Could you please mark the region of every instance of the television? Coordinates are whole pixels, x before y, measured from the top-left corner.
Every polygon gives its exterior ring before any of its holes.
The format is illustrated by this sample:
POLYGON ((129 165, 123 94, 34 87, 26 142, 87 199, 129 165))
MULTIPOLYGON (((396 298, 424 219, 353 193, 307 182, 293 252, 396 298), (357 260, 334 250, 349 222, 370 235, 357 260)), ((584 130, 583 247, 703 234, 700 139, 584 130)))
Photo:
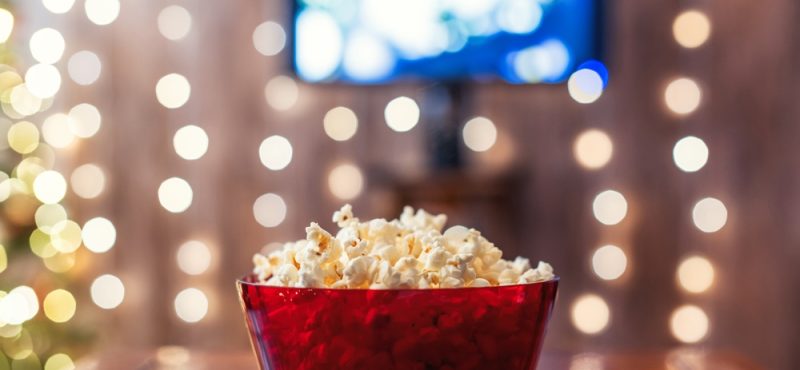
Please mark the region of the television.
POLYGON ((564 82, 574 70, 586 62, 596 63, 600 56, 600 0, 295 0, 292 15, 292 64, 297 77, 311 83, 384 84, 407 80, 447 82, 500 80, 515 84, 564 82))

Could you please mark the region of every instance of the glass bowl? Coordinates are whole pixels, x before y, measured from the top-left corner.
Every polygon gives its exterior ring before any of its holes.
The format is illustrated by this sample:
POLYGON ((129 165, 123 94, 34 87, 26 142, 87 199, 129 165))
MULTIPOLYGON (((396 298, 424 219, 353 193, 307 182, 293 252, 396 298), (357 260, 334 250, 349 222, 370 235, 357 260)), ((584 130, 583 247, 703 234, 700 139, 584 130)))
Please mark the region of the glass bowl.
POLYGON ((555 302, 558 279, 538 283, 495 287, 440 289, 357 290, 277 287, 257 284, 251 276, 238 281, 237 285, 253 348, 262 370, 280 370, 353 369, 376 370, 480 369, 525 370, 535 369, 549 318, 555 302))

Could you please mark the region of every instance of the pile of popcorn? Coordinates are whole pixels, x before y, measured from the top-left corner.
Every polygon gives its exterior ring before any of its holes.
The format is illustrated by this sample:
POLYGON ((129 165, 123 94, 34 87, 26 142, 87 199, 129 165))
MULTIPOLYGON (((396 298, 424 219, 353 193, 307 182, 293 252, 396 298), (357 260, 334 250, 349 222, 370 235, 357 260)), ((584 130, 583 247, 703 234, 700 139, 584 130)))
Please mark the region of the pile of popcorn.
POLYGON ((421 209, 417 210, 407 206, 397 220, 378 219, 362 222, 353 215, 352 207, 347 204, 333 214, 333 221, 341 228, 334 236, 313 222, 306 229, 306 239, 284 244, 282 248, 267 255, 258 254, 254 256, 254 273, 263 284, 275 286, 356 289, 409 289, 479 287, 532 283, 553 279, 553 268, 548 264, 540 261, 536 268, 532 268, 528 259, 519 257, 512 261, 502 259, 502 251, 482 236, 479 231, 461 226, 453 226, 443 232, 446 215, 432 215, 421 209))

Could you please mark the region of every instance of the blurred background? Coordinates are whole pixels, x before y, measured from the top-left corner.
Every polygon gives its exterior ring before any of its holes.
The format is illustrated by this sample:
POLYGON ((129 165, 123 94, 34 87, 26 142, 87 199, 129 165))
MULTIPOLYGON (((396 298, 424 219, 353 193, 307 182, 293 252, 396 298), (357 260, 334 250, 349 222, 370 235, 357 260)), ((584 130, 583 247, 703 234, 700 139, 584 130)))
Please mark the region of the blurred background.
POLYGON ((0 132, 0 199, 2 234, 0 253, 0 369, 68 369, 73 362, 115 348, 154 348, 167 345, 236 351, 249 348, 233 281, 252 269, 252 254, 301 237, 310 220, 332 229, 331 213, 349 201, 360 218, 396 217, 404 204, 449 214, 451 222, 479 228, 511 258, 517 255, 552 263, 562 280, 557 307, 549 331, 545 351, 646 351, 685 348, 731 350, 769 369, 800 369, 800 332, 795 316, 800 310, 798 255, 800 211, 798 72, 800 3, 791 0, 747 1, 442 0, 438 1, 315 0, 293 1, 101 0, 0 0, 0 132))

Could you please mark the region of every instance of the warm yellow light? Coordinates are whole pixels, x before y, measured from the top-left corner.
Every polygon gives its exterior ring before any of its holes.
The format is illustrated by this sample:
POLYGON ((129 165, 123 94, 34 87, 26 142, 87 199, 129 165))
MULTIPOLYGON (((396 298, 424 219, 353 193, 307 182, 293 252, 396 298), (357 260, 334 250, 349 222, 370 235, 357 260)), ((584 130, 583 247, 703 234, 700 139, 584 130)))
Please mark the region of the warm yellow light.
POLYGON ((1 243, 0 246, 0 273, 4 272, 7 268, 7 254, 5 248, 1 243))
POLYGON ((668 108, 679 115, 685 115, 691 113, 697 109, 701 102, 702 94, 699 86, 694 80, 687 78, 678 78, 669 83, 665 91, 665 101, 668 108))
POLYGON ((78 137, 85 138, 91 137, 97 133, 100 128, 102 119, 100 112, 95 106, 87 103, 83 103, 75 106, 70 110, 69 115, 71 119, 69 122, 71 131, 78 137))
POLYGON ((49 204, 59 203, 64 197, 66 193, 67 187, 66 181, 60 173, 52 170, 48 170, 41 173, 36 177, 33 183, 33 188, 34 194, 42 203, 49 204))
POLYGON ((604 86, 604 81, 598 72, 588 68, 586 69, 580 69, 574 72, 570 77, 567 84, 569 95, 577 102, 583 104, 589 104, 595 102, 602 94, 604 86))
POLYGON ((576 299, 572 306, 572 324, 580 331, 587 334, 596 334, 602 332, 608 325, 610 321, 610 311, 606 302, 599 296, 592 294, 584 294, 576 299))
POLYGON ((720 230, 727 223, 727 210, 725 206, 720 200, 709 197, 698 201, 694 206, 692 215, 695 226, 702 231, 708 233, 712 233, 720 230))
POLYGON ((613 154, 613 144, 610 138, 605 132, 595 129, 590 129, 584 131, 578 135, 573 144, 573 153, 578 163, 583 167, 587 169, 594 170, 601 168, 608 164, 613 154))
POLYGON ((259 156, 263 165, 269 169, 274 171, 281 170, 288 166, 292 159, 293 151, 291 144, 284 136, 275 135, 267 138, 262 142, 259 148, 259 156))
POLYGON ((613 190, 607 190, 598 194, 593 201, 593 212, 596 219, 601 223, 607 225, 615 225, 621 222, 625 217, 627 213, 627 201, 621 193, 613 190))
POLYGON ((29 42, 29 48, 34 59, 40 63, 47 64, 53 64, 59 61, 63 54, 65 47, 65 40, 60 32, 51 28, 43 28, 33 33, 29 42))
POLYGON ((0 300, 0 322, 15 325, 19 325, 35 317, 39 310, 38 298, 34 290, 27 286, 20 286, 13 289, 0 300))
POLYGON ((497 130, 492 121, 484 117, 475 117, 466 122, 462 130, 463 141, 468 148, 476 152, 485 152, 493 147, 497 140, 497 130))
POLYGON ((299 88, 294 80, 286 76, 276 76, 267 83, 264 90, 266 101, 274 109, 280 111, 286 111, 295 105, 298 99, 299 93, 299 88))
MULTIPOLYGON (((32 338, 29 331, 23 328, 16 337, 10 337, 4 341, 2 348, 5 353, 11 361, 11 370, 17 370, 38 369, 38 360, 35 353, 33 353, 34 348, 32 338), (30 359, 36 360, 32 362, 30 359)), ((4 356, 0 358, 4 360, 4 356)), ((6 367, 4 370, 10 368, 6 367)))
POLYGON ((84 6, 86 15, 90 21, 98 25, 107 25, 115 21, 119 14, 120 10, 120 4, 119 0, 86 0, 84 6))
POLYGON ((326 134, 332 139, 336 141, 347 141, 355 135, 358 127, 358 120, 356 114, 347 107, 339 106, 328 111, 323 120, 323 127, 326 134))
POLYGON ((37 98, 44 99, 52 97, 58 92, 61 86, 61 76, 57 68, 52 65, 46 64, 37 64, 30 67, 25 74, 25 84, 30 93, 37 98))
POLYGON ((705 312, 699 307, 691 305, 685 305, 676 309, 673 313, 670 320, 670 325, 673 336, 678 340, 685 343, 696 343, 705 338, 709 330, 709 319, 705 312))
POLYGON ((209 143, 209 139, 205 131, 200 127, 193 125, 187 125, 177 130, 173 138, 173 145, 176 152, 181 158, 188 160, 195 160, 201 158, 207 151, 209 143))
MULTIPOLYGON (((44 7, 49 11, 55 14, 62 14, 66 13, 73 7, 75 0, 42 0, 44 7)), ((51 370, 50 368, 45 370, 51 370)))
POLYGON ((189 81, 182 75, 175 73, 171 73, 161 78, 156 85, 156 93, 157 99, 165 108, 174 109, 181 107, 189 100, 191 93, 191 87, 189 81))
POLYGON ((361 170, 356 166, 349 163, 345 163, 337 166, 330 171, 328 178, 328 183, 331 193, 336 197, 342 200, 350 200, 354 199, 360 195, 363 189, 364 181, 361 170))
POLYGON ((97 217, 90 220, 85 223, 81 233, 84 244, 90 251, 97 253, 105 253, 113 247, 116 240, 116 230, 112 222, 105 218, 101 217, 97 217))
POLYGON ((673 151, 673 158, 675 163, 678 168, 685 172, 696 172, 704 167, 708 160, 709 152, 708 148, 703 140, 694 136, 688 136, 679 140, 675 145, 673 151))
POLYGON ((75 266, 76 260, 75 253, 57 253, 50 257, 46 257, 43 261, 46 268, 55 273, 64 273, 70 270, 75 266))
POLYGON ((42 107, 42 99, 32 94, 26 84, 20 84, 12 88, 9 99, 11 107, 16 114, 23 116, 28 116, 37 113, 42 107))
POLYGON ((41 258, 49 258, 54 256, 59 253, 52 245, 50 236, 46 233, 39 229, 37 229, 30 233, 29 242, 31 250, 35 255, 41 258))
POLYGON ((73 361, 68 355, 62 353, 51 355, 51 357, 45 362, 44 370, 75 370, 76 367, 73 361))
POLYGON ((50 145, 55 148, 66 148, 74 141, 75 137, 73 132, 71 131, 69 122, 71 119, 67 114, 58 113, 50 116, 43 122, 41 131, 43 139, 50 145))
POLYGON ((205 243, 195 240, 190 240, 180 246, 177 253, 177 263, 179 268, 184 272, 190 275, 199 275, 207 271, 210 266, 212 258, 210 249, 205 243))
POLYGON ((13 29, 14 25, 14 18, 12 13, 5 9, 0 8, 0 43, 5 43, 8 39, 13 29))
POLYGON ((673 34, 677 42, 682 46, 688 48, 696 48, 704 44, 709 38, 711 31, 711 23, 707 16, 702 12, 695 10, 690 10, 682 13, 675 18, 673 25, 673 34))
POLYGON ((255 200, 253 207, 253 211, 256 221, 263 226, 269 228, 278 226, 284 221, 287 211, 287 207, 282 197, 273 193, 266 193, 255 200))
POLYGON ((390 101, 385 108, 384 115, 387 125, 393 130, 397 132, 406 132, 414 128, 418 123, 420 116, 420 110, 416 102, 409 97, 401 96, 390 101))
POLYGON ((701 293, 706 291, 713 285, 715 274, 714 267, 708 259, 698 256, 692 256, 681 262, 678 268, 677 273, 678 281, 683 289, 691 293, 701 293))
POLYGON ((34 218, 38 229, 45 233, 50 233, 54 227, 54 226, 63 221, 67 220, 67 214, 65 208, 58 204, 43 204, 37 208, 34 218))
POLYGON ((70 77, 74 82, 80 85, 91 85, 99 79, 102 68, 102 64, 98 56, 90 51, 84 50, 75 53, 70 58, 68 62, 67 70, 70 77))
POLYGON ((254 46, 258 52, 266 56, 272 56, 277 54, 284 49, 286 42, 286 34, 283 28, 280 24, 271 21, 267 21, 257 26, 252 35, 252 39, 254 46))
POLYGON ((176 297, 174 303, 175 312, 180 319, 188 323, 195 323, 200 321, 207 315, 209 303, 208 299, 203 291, 195 288, 187 288, 179 293, 176 297))
POLYGON ((62 289, 58 289, 49 293, 45 298, 43 302, 43 309, 46 317, 52 321, 58 323, 63 323, 69 321, 74 315, 76 311, 76 300, 70 292, 62 289))
POLYGON ((92 283, 90 291, 93 302, 99 307, 105 309, 112 309, 117 307, 124 301, 125 289, 123 283, 119 278, 113 275, 107 274, 99 277, 92 283))
POLYGON ((177 41, 182 39, 187 36, 191 29, 192 23, 192 15, 184 8, 177 5, 170 5, 165 8, 159 13, 158 20, 158 28, 161 34, 166 38, 170 40, 177 41))
POLYGON ((596 275, 602 279, 607 280, 614 280, 620 277, 625 272, 627 265, 627 257, 622 249, 613 245, 606 245, 597 249, 592 256, 592 266, 596 275))
POLYGON ((104 172, 100 167, 94 164, 85 164, 76 168, 73 172, 70 178, 71 187, 74 193, 80 197, 86 199, 90 199, 95 198, 101 194, 104 190, 106 181, 104 172))
POLYGON ((174 213, 180 213, 188 209, 192 202, 193 198, 193 192, 191 186, 186 180, 177 177, 173 177, 166 180, 159 186, 158 193, 159 203, 168 211, 174 213))
POLYGON ((8 131, 7 136, 9 147, 18 153, 25 154, 33 152, 39 146, 39 130, 34 124, 26 121, 21 121, 11 126, 8 131))
POLYGON ((54 225, 50 233, 52 246, 61 253, 72 253, 80 247, 82 239, 80 226, 72 220, 65 220, 54 225))

